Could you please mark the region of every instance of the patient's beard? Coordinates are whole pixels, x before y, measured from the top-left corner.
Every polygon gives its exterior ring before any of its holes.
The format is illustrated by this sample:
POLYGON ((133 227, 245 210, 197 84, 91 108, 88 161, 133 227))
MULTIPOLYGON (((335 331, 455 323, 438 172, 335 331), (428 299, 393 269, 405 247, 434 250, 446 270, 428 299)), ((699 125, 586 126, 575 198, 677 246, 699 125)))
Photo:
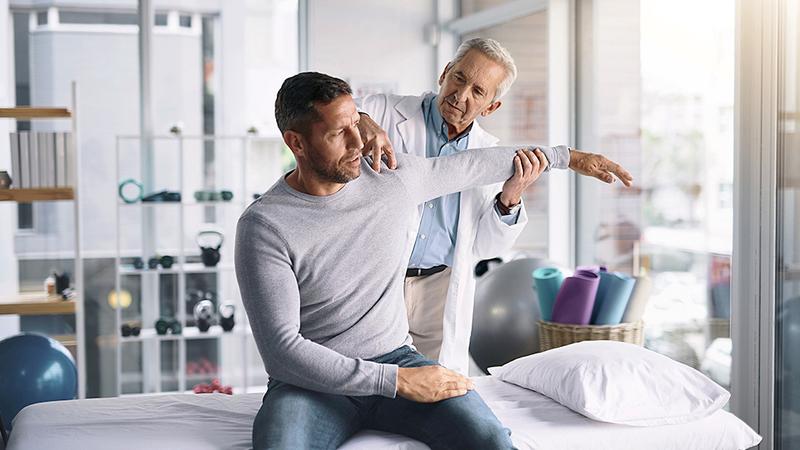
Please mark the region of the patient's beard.
POLYGON ((360 173, 360 168, 348 171, 340 162, 332 166, 326 166, 317 158, 309 158, 309 164, 311 168, 320 179, 331 182, 342 184, 344 184, 359 177, 360 173))

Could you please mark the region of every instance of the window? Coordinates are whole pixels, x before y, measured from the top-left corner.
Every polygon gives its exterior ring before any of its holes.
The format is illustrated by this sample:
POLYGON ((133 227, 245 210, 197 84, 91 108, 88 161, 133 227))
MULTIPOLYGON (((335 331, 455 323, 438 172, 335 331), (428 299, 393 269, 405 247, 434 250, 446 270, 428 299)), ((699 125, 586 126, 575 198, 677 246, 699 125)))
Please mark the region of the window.
POLYGON ((579 264, 606 264, 610 269, 633 274, 647 274, 653 280, 653 290, 645 317, 646 346, 701 370, 726 387, 730 382, 730 269, 732 237, 734 22, 735 3, 720 0, 707 2, 642 0, 578 1, 578 147, 602 153, 626 166, 635 177, 635 187, 627 190, 618 183, 606 186, 595 180, 581 177, 578 182, 577 253, 579 264))
MULTIPOLYGON (((538 143, 543 145, 549 143, 548 128, 548 52, 547 10, 510 20, 499 25, 484 28, 462 36, 462 41, 477 37, 497 39, 510 53, 517 64, 518 76, 508 93, 502 99, 502 106, 490 116, 478 119, 481 125, 490 133, 498 137, 502 145, 538 143)), ((515 244, 516 250, 544 257, 548 255, 548 184, 546 174, 541 179, 527 190, 524 196, 529 223, 515 244)), ((463 0, 462 4, 462 14, 500 5, 503 1, 491 0, 463 0)))

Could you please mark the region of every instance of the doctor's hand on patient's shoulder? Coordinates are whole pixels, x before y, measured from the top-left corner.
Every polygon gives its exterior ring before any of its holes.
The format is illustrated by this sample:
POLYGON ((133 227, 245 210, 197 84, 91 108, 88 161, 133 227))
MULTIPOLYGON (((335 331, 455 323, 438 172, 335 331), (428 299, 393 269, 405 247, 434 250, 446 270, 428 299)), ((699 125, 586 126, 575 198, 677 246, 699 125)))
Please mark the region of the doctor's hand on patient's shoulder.
POLYGON ((404 398, 415 402, 426 403, 432 403, 464 395, 470 390, 474 390, 474 384, 470 379, 439 365, 423 366, 424 367, 398 368, 397 394, 404 398))
POLYGON ((570 152, 570 159, 569 168, 582 175, 594 177, 607 183, 614 183, 615 177, 621 180, 626 187, 631 187, 633 180, 632 176, 620 165, 602 155, 584 152, 573 149, 570 152))
POLYGON ((538 179, 548 166, 548 162, 543 152, 538 147, 535 151, 519 149, 515 155, 513 163, 515 168, 514 174, 504 184, 499 200, 507 209, 520 203, 522 195, 526 188, 538 179))
POLYGON ((364 145, 362 152, 363 156, 372 156, 372 167, 376 172, 380 172, 381 155, 385 155, 387 159, 387 166, 391 169, 395 169, 397 165, 392 145, 387 133, 366 113, 359 113, 360 119, 357 125, 364 145))

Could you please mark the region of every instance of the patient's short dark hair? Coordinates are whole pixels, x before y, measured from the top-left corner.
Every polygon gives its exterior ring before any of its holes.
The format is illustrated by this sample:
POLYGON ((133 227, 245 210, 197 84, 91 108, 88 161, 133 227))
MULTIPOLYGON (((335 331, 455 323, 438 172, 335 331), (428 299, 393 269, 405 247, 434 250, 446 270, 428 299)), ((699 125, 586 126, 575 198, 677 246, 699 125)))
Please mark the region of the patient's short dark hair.
POLYGON ((282 134, 287 130, 291 130, 306 134, 311 124, 320 118, 314 104, 327 104, 343 94, 352 95, 352 91, 348 83, 343 80, 325 74, 314 72, 302 72, 285 80, 278 92, 275 104, 275 115, 278 126, 282 134))

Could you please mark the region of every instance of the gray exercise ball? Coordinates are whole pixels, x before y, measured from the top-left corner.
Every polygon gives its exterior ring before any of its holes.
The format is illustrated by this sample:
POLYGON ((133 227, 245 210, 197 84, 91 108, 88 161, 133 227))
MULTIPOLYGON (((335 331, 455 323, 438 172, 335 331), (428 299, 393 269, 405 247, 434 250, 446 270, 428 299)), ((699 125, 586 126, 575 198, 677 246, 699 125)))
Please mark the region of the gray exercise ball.
POLYGON ((477 280, 470 348, 470 354, 477 365, 486 373, 489 367, 500 366, 517 358, 535 353, 539 351, 538 321, 541 317, 538 299, 533 283, 532 272, 539 267, 557 267, 553 262, 543 259, 527 258, 509 261, 490 271, 477 280))

